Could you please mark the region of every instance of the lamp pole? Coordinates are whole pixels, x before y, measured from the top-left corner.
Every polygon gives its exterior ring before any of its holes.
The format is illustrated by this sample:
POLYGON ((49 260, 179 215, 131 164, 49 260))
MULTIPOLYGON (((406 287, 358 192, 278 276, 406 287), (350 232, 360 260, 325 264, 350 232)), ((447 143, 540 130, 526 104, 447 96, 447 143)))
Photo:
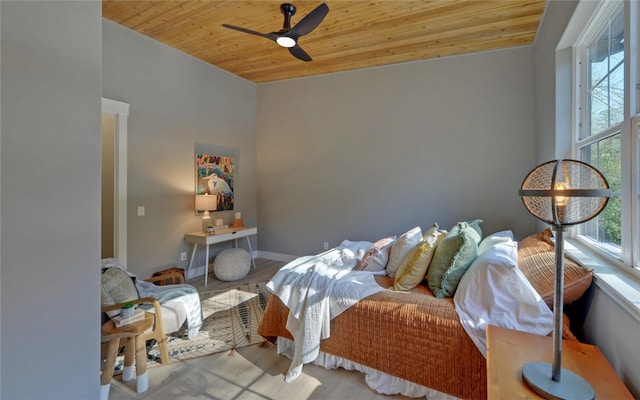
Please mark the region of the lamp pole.
POLYGON ((556 238, 555 245, 556 272, 555 277, 554 304, 554 319, 553 344, 552 379, 557 382, 561 381, 562 357, 562 332, 563 322, 564 276, 564 227, 560 225, 555 225, 554 228, 556 238))

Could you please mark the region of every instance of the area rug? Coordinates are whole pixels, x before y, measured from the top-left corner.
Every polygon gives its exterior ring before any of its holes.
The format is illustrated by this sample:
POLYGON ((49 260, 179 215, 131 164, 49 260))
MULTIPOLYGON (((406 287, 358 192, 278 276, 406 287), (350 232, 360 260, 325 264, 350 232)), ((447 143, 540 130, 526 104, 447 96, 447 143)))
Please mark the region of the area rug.
MULTIPOLYGON (((198 335, 190 341, 187 337, 185 328, 168 335, 167 343, 170 362, 186 360, 226 351, 232 352, 236 349, 264 342, 264 338, 256 333, 258 326, 271 294, 263 283, 257 283, 243 284, 233 288, 199 292, 203 315, 203 324, 198 335)), ((159 347, 157 342, 147 349, 149 367, 161 366, 159 347)), ((117 361, 116 369, 118 373, 123 361, 123 357, 117 361)))

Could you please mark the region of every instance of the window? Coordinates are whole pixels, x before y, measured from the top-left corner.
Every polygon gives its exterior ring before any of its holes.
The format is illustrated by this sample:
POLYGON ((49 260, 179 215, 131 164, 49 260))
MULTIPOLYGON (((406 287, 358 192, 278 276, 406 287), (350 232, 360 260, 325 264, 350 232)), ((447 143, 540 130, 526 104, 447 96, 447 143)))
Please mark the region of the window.
POLYGON ((607 178, 613 193, 606 208, 598 217, 577 227, 578 238, 593 247, 614 257, 627 265, 639 268, 638 239, 638 213, 640 209, 637 169, 631 167, 638 164, 638 126, 636 118, 637 109, 630 107, 636 104, 638 71, 632 71, 630 65, 639 65, 631 59, 632 49, 638 47, 637 38, 629 32, 637 32, 637 11, 634 2, 612 1, 603 1, 576 44, 574 51, 576 66, 576 96, 575 103, 576 113, 574 157, 598 168, 607 178))

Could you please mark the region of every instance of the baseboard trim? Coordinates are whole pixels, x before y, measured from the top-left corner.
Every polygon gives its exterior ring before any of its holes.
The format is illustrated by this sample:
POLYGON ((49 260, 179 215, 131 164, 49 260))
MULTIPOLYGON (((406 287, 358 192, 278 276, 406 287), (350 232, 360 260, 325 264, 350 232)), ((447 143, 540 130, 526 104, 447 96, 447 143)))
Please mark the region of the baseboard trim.
POLYGON ((292 261, 297 258, 299 257, 297 256, 290 255, 279 253, 270 252, 262 251, 256 251, 256 256, 257 258, 261 258, 282 262, 288 262, 292 261))

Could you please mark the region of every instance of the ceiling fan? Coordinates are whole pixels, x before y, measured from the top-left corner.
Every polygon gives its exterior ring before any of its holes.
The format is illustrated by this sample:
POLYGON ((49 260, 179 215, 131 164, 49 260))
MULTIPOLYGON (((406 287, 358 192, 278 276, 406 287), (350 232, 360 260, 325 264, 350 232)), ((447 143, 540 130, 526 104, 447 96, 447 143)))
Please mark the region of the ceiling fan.
POLYGON ((288 48, 290 53, 295 57, 303 61, 312 61, 312 59, 298 44, 299 37, 308 34, 312 31, 320 24, 330 10, 324 2, 308 14, 292 28, 291 25, 291 17, 295 14, 296 10, 295 6, 289 3, 285 3, 280 6, 281 11, 284 16, 283 28, 277 32, 263 33, 232 25, 226 24, 222 24, 223 27, 263 37, 274 41, 281 46, 288 48))

